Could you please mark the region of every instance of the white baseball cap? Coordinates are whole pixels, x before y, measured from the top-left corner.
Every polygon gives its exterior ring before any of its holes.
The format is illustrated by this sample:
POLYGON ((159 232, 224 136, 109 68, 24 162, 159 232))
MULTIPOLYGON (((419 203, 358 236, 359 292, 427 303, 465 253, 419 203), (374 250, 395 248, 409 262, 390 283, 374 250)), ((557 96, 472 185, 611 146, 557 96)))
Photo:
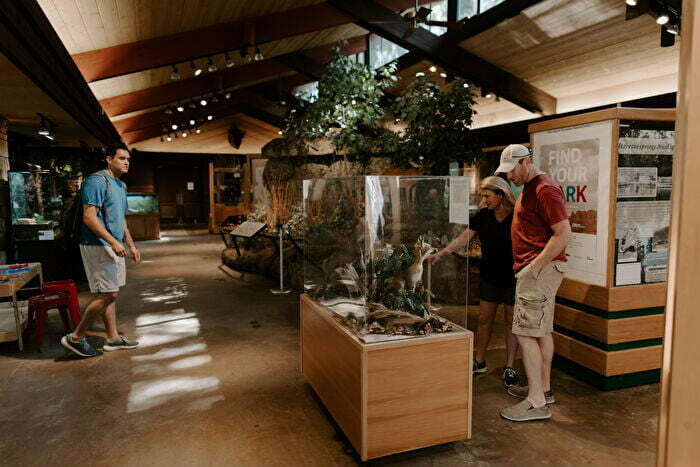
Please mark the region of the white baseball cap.
POLYGON ((500 158, 500 164, 495 173, 507 173, 513 170, 517 164, 519 160, 523 159, 532 155, 532 154, 528 148, 519 144, 511 144, 502 151, 500 158))

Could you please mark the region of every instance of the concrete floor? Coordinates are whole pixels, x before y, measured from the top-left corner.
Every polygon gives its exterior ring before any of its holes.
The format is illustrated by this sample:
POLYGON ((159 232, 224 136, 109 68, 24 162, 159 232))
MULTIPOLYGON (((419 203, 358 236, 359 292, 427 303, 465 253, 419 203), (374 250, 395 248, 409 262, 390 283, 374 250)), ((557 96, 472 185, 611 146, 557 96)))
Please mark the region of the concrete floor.
MULTIPOLYGON (((144 263, 129 267, 129 283, 119 298, 118 313, 121 331, 142 341, 138 350, 110 352, 94 359, 74 359, 57 343, 62 333, 59 316, 51 315, 43 352, 17 352, 15 343, 0 344, 0 408, 2 465, 202 465, 266 466, 271 465, 355 465, 359 461, 298 371, 298 296, 274 297, 267 292, 272 284, 256 277, 230 278, 218 269, 222 245, 219 236, 189 236, 184 232, 168 232, 166 241, 141 243, 144 263)), ((603 393, 556 370, 553 376, 557 401, 550 421, 525 424, 508 423, 498 416, 498 409, 517 402, 502 390, 498 365, 503 359, 502 340, 497 337, 487 359, 492 371, 475 379, 473 439, 374 460, 371 465, 464 465, 654 465, 660 386, 655 385, 603 393)), ((99 346, 100 337, 90 337, 99 346)))

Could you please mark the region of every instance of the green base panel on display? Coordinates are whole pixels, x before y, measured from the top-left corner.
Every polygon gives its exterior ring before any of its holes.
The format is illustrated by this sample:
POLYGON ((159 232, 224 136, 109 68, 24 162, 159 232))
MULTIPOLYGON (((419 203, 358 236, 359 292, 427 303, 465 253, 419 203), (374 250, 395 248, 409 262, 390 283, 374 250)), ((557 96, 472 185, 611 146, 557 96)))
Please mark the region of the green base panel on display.
POLYGON ((572 361, 558 355, 554 355, 553 362, 554 366, 575 377, 594 386, 603 391, 607 391, 632 387, 656 383, 660 383, 661 370, 652 370, 613 376, 604 376, 597 373, 572 361))

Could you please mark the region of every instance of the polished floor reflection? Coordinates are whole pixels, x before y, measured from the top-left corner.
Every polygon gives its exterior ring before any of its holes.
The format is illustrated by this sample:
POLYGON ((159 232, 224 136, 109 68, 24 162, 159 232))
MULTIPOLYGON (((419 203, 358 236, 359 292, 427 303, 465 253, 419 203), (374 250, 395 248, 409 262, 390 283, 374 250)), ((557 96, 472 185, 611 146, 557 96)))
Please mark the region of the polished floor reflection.
MULTIPOLYGON (((43 351, 18 354, 14 343, 0 345, 0 419, 3 423, 0 447, 4 465, 74 464, 105 465, 231 465, 242 466, 277 465, 356 465, 357 460, 298 371, 298 317, 296 296, 273 297, 267 292, 271 284, 253 276, 233 280, 218 269, 222 244, 219 236, 188 236, 169 231, 167 242, 141 242, 145 263, 129 267, 129 284, 119 300, 120 330, 139 339, 143 345, 138 350, 113 352, 89 360, 75 360, 58 343, 62 328, 59 317, 51 315, 43 351)), ((654 465, 660 386, 654 385, 603 393, 556 370, 553 375, 557 401, 549 423, 511 424, 499 418, 497 410, 516 401, 503 392, 499 376, 503 357, 502 326, 497 325, 488 358, 490 372, 475 379, 473 439, 375 460, 376 465, 654 465)), ((100 347, 103 340, 97 335, 90 338, 100 347)))

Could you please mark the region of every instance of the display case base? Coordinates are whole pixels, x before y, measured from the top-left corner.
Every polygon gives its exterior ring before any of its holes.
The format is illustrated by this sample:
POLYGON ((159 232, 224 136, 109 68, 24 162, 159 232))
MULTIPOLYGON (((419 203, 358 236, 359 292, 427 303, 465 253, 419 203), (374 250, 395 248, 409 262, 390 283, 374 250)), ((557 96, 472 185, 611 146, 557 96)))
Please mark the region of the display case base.
POLYGON ((459 327, 453 332, 370 344, 364 343, 340 323, 332 313, 307 296, 302 294, 300 306, 300 349, 301 371, 361 457, 363 461, 392 454, 444 443, 471 438, 471 424, 472 378, 471 369, 473 336, 471 332, 459 327))

